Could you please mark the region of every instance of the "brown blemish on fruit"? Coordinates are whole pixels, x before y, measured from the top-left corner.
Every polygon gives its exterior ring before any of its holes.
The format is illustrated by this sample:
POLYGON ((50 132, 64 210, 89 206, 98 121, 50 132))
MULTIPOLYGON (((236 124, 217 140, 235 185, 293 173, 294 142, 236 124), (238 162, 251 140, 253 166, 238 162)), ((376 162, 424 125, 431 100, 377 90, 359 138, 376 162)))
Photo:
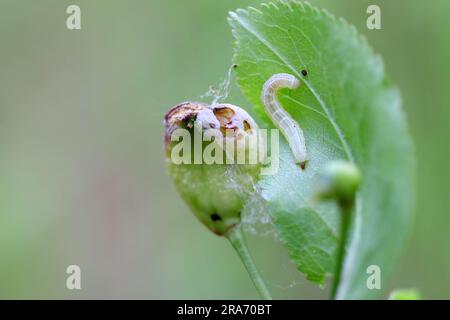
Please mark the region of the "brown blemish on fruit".
POLYGON ((223 106, 216 106, 213 110, 213 112, 220 124, 220 131, 221 131, 223 135, 230 136, 234 135, 235 133, 238 129, 236 122, 237 119, 235 118, 236 114, 234 110, 228 107, 221 105, 223 106))
POLYGON ((194 119, 199 111, 207 107, 207 105, 203 103, 193 102, 184 102, 171 108, 165 115, 164 119, 164 123, 166 130, 170 130, 172 131, 181 125, 181 124, 186 123, 194 119))
POLYGON ((218 107, 214 108, 213 112, 216 117, 219 121, 222 127, 232 123, 233 119, 233 117, 235 114, 234 110, 231 109, 231 108, 220 106, 222 107, 218 107))
POLYGON ((183 102, 173 107, 165 114, 164 119, 164 125, 165 129, 164 140, 166 148, 170 143, 170 137, 173 132, 177 129, 184 126, 188 128, 192 127, 193 120, 197 117, 198 112, 208 107, 208 105, 204 103, 198 102, 183 102))
POLYGON ((251 126, 247 120, 245 120, 243 121, 244 129, 246 132, 247 132, 252 130, 251 126))
POLYGON ((176 129, 183 128, 191 129, 200 116, 202 117, 203 130, 208 127, 212 129, 219 129, 226 139, 233 139, 240 140, 245 138, 245 134, 252 135, 257 127, 248 117, 250 117, 244 112, 240 112, 240 109, 232 105, 226 104, 218 104, 210 106, 204 103, 196 102, 183 102, 171 108, 166 114, 164 118, 165 133, 164 140, 167 152, 170 144, 171 144, 170 137, 176 129), (207 118, 211 116, 213 118, 207 118))

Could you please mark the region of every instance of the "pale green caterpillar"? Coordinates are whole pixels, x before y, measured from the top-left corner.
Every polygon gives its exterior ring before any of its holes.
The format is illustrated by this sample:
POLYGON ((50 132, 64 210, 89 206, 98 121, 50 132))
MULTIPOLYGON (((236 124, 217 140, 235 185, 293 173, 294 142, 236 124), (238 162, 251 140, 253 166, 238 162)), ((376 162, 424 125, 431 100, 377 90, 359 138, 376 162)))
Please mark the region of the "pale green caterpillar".
POLYGON ((288 142, 296 163, 299 163, 301 168, 305 170, 306 161, 308 160, 304 136, 303 132, 298 123, 283 109, 276 96, 278 90, 281 88, 297 89, 300 85, 300 81, 295 76, 284 73, 278 73, 280 74, 275 74, 266 81, 263 87, 261 99, 264 105, 266 111, 275 125, 282 133, 288 142))

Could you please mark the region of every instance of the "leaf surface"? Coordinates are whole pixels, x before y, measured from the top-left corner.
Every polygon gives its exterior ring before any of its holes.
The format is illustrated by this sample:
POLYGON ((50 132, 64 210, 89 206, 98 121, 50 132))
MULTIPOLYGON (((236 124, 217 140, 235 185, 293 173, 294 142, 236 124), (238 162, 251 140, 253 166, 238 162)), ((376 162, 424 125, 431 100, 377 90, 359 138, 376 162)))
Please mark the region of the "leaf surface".
POLYGON ((297 90, 282 89, 278 95, 281 104, 300 125, 304 131, 309 160, 304 172, 295 163, 287 143, 283 138, 280 148, 280 166, 276 175, 262 176, 260 183, 263 198, 275 226, 292 260, 308 279, 320 284, 334 271, 338 244, 340 219, 337 207, 334 203, 318 203, 313 196, 317 175, 327 162, 334 159, 346 159, 356 164, 363 174, 363 183, 358 194, 344 264, 344 273, 338 288, 337 299, 373 298, 379 290, 367 290, 367 266, 375 264, 381 267, 383 283, 393 267, 395 259, 399 253, 409 228, 412 208, 414 162, 412 148, 398 91, 392 86, 386 76, 381 58, 375 54, 353 26, 305 3, 291 1, 263 4, 260 9, 250 8, 229 13, 229 21, 236 39, 235 50, 236 77, 241 90, 252 104, 264 127, 274 127, 267 115, 260 100, 263 84, 275 73, 289 73, 300 79, 301 85, 297 90), (308 75, 302 76, 302 70, 306 70, 308 75))

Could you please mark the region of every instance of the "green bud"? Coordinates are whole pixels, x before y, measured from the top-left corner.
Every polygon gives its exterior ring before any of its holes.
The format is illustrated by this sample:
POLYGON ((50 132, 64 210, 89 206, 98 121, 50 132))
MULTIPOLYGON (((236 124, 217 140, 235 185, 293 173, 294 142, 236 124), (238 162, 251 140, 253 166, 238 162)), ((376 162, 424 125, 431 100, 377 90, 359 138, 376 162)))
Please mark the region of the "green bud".
POLYGON ((261 159, 259 153, 265 145, 259 135, 258 128, 253 119, 241 108, 228 104, 218 104, 211 106, 201 103, 185 102, 170 109, 165 116, 164 122, 165 128, 165 145, 168 168, 177 190, 199 220, 212 231, 219 235, 223 235, 240 222, 240 215, 246 200, 253 193, 255 183, 259 175, 261 159), (179 135, 180 129, 185 129, 179 135))
POLYGON ((321 199, 332 199, 337 200, 340 205, 347 206, 352 205, 357 191, 362 180, 360 172, 355 165, 347 161, 341 160, 334 160, 327 163, 319 177, 317 192, 317 196, 321 199))

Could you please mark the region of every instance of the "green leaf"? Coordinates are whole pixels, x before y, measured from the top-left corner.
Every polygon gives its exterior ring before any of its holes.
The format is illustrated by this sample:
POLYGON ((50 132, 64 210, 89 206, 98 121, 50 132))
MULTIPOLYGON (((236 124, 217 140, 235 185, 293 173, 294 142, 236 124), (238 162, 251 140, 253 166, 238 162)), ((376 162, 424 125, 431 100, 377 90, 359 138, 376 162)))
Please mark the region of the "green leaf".
POLYGON ((276 228, 293 261, 309 280, 320 283, 335 270, 336 254, 338 245, 339 213, 334 203, 316 203, 313 196, 317 175, 328 161, 335 159, 345 159, 356 164, 364 178, 358 194, 342 278, 338 288, 337 298, 373 298, 379 290, 367 290, 367 266, 374 264, 380 266, 384 283, 404 242, 410 223, 413 193, 413 153, 399 94, 387 79, 382 62, 355 29, 346 22, 308 4, 290 1, 265 4, 259 9, 251 8, 230 13, 229 21, 236 39, 235 50, 236 77, 241 90, 253 105, 265 127, 273 127, 260 101, 261 92, 264 82, 274 74, 283 72, 292 74, 301 80, 301 86, 295 90, 282 90, 278 96, 283 106, 303 129, 310 160, 304 172, 295 163, 285 139, 281 143, 280 168, 276 175, 262 177, 260 184, 263 198, 276 228), (303 76, 301 70, 307 70, 307 75, 303 76))

